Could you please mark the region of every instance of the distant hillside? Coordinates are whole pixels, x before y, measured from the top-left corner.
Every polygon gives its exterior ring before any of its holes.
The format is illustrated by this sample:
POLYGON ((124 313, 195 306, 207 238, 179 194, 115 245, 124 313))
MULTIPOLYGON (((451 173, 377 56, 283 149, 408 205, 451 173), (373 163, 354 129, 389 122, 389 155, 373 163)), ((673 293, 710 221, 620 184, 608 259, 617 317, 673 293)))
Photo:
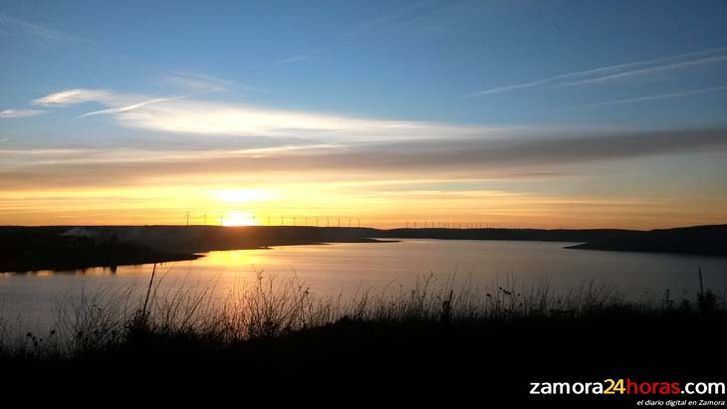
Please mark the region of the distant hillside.
POLYGON ((474 229, 454 229, 432 228, 406 229, 376 230, 376 238, 392 238, 460 240, 501 240, 569 242, 573 243, 586 242, 599 239, 620 238, 638 234, 641 232, 628 230, 608 229, 569 230, 563 229, 556 230, 534 229, 498 229, 494 228, 474 229))
POLYGON ((358 242, 373 241, 374 229, 341 228, 283 227, 155 226, 51 226, 35 227, 8 226, 0 228, 0 272, 24 272, 46 270, 80 270, 93 267, 108 267, 194 259, 200 253, 217 250, 252 249, 273 246, 307 244, 330 242, 358 242))
POLYGON ((211 226, 90 226, 0 227, 0 271, 24 272, 48 269, 65 270, 182 260, 197 258, 196 254, 216 250, 252 249, 274 246, 342 242, 369 242, 381 239, 499 240, 541 241, 581 243, 568 248, 626 251, 669 252, 676 253, 727 256, 727 225, 719 225, 647 231, 607 229, 573 230, 509 229, 400 229, 384 230, 368 228, 327 228, 280 226, 227 227, 211 226))
POLYGON ((575 249, 583 249, 623 251, 658 252, 709 255, 727 257, 727 225, 711 225, 680 228, 654 230, 645 232, 632 232, 626 235, 618 235, 607 237, 595 237, 585 243, 569 247, 575 249))
POLYGON ((75 227, 0 227, 0 272, 25 272, 45 270, 60 270, 64 271, 81 270, 93 267, 110 267, 161 262, 187 260, 197 258, 194 254, 183 252, 162 252, 132 241, 122 241, 114 232, 101 232, 75 227), (74 230, 80 234, 67 234, 70 230, 74 230))

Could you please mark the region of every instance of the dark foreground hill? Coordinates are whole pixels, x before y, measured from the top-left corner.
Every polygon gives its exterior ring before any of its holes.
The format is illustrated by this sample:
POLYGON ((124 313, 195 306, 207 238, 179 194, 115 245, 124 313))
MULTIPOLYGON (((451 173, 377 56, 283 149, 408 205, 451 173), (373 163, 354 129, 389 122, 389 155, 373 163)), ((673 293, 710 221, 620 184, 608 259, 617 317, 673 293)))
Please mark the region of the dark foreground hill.
POLYGON ((444 399, 449 405, 479 402, 485 407, 592 407, 596 403, 608 407, 635 407, 638 400, 701 399, 724 399, 724 395, 660 395, 655 392, 640 395, 530 394, 532 383, 556 382, 605 383, 607 379, 627 379, 637 383, 680 383, 682 389, 687 381, 724 381, 725 358, 723 340, 717 333, 726 323, 724 316, 701 317, 692 313, 656 315, 612 308, 577 318, 549 318, 527 317, 506 321, 470 320, 448 324, 435 320, 414 320, 401 322, 344 320, 328 325, 247 341, 220 343, 213 335, 190 332, 138 331, 114 348, 90 348, 69 359, 10 355, 0 359, 0 378, 8 395, 42 380, 44 392, 56 387, 62 394, 81 388, 113 396, 127 393, 173 401, 193 397, 215 399, 222 396, 269 401, 321 402, 334 397, 344 407, 349 400, 387 402, 394 398, 411 403, 444 399))

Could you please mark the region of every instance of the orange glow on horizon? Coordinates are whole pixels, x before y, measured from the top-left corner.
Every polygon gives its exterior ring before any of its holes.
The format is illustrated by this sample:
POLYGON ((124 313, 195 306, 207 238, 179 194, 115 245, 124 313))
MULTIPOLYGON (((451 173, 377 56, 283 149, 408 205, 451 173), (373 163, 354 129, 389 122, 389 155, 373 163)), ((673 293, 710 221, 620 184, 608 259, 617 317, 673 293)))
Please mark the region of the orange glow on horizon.
POLYGON ((277 194, 268 190, 258 189, 221 189, 213 192, 215 199, 222 203, 240 204, 241 203, 266 201, 277 197, 277 194))
POLYGON ((521 228, 630 228, 643 229, 723 223, 727 216, 727 202, 710 198, 695 200, 694 196, 636 198, 629 196, 552 195, 541 193, 512 191, 504 189, 480 190, 444 190, 398 180, 358 181, 324 181, 306 182, 283 180, 226 180, 224 176, 218 174, 172 182, 147 181, 136 186, 89 188, 59 187, 52 189, 23 189, 4 191, 0 197, 0 224, 13 225, 208 225, 238 226, 277 225, 339 226, 357 226, 387 228, 453 225, 472 226, 503 226, 521 228))

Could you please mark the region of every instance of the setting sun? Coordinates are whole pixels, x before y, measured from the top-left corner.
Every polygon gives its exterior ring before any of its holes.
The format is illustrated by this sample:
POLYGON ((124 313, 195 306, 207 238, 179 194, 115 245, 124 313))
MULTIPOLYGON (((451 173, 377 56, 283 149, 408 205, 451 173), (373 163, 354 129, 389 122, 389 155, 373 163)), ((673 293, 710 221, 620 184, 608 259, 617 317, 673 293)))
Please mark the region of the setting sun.
POLYGON ((240 212, 236 211, 234 212, 230 212, 225 214, 222 219, 222 226, 252 226, 257 225, 255 218, 251 213, 245 212, 240 212))

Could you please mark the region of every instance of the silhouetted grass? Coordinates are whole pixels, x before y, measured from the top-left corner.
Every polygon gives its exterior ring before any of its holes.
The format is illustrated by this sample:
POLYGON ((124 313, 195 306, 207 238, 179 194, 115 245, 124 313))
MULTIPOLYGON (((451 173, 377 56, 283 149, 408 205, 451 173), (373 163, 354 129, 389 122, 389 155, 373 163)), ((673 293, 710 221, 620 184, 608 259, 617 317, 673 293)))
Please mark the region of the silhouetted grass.
POLYGON ((667 291, 660 303, 627 302, 609 287, 590 281, 564 294, 553 293, 547 280, 529 286, 509 275, 485 288, 477 289, 468 282, 455 285, 454 279, 439 284, 430 276, 422 277, 411 291, 375 293, 366 291, 352 298, 314 296, 306 286, 296 280, 280 281, 260 275, 254 283, 231 291, 223 303, 210 288, 164 291, 164 285, 155 281, 148 300, 135 297, 132 289, 97 291, 64 302, 52 331, 45 334, 19 333, 14 324, 0 321, 0 379, 4 392, 53 387, 63 395, 76 388, 107 391, 111 397, 123 390, 183 400, 190 392, 207 397, 223 394, 246 399, 261 390, 272 389, 275 393, 264 395, 269 402, 286 396, 300 401, 310 395, 339 393, 358 398, 362 396, 388 398, 393 394, 412 400, 429 400, 432 396, 488 402, 527 403, 533 400, 583 405, 583 401, 631 398, 594 396, 542 397, 527 395, 529 381, 570 379, 588 381, 627 377, 645 380, 670 380, 721 379, 727 362, 721 330, 727 323, 723 300, 707 289, 690 299, 673 300, 667 291))
POLYGON ((483 289, 476 290, 468 280, 456 287, 453 278, 436 286, 432 275, 419 278, 413 289, 395 294, 373 294, 367 290, 348 301, 342 301, 340 297, 321 298, 313 295, 308 287, 296 280, 279 281, 259 274, 254 284, 232 290, 223 303, 213 299, 212 288, 194 289, 182 288, 173 293, 160 293, 161 284, 156 282, 142 302, 133 297, 131 288, 83 293, 81 297, 67 300, 59 309, 55 325, 47 334, 21 333, 12 330, 8 322, 0 319, 0 358, 40 360, 55 359, 72 359, 79 356, 180 340, 221 348, 244 342, 285 336, 292 333, 344 323, 372 323, 388 325, 429 325, 445 327, 482 327, 525 322, 539 326, 566 321, 592 321, 611 316, 668 319, 673 316, 700 318, 726 315, 723 301, 709 290, 700 292, 694 300, 671 300, 668 290, 659 306, 625 301, 611 287, 590 281, 564 294, 553 293, 547 280, 529 285, 520 282, 512 274, 483 289))

